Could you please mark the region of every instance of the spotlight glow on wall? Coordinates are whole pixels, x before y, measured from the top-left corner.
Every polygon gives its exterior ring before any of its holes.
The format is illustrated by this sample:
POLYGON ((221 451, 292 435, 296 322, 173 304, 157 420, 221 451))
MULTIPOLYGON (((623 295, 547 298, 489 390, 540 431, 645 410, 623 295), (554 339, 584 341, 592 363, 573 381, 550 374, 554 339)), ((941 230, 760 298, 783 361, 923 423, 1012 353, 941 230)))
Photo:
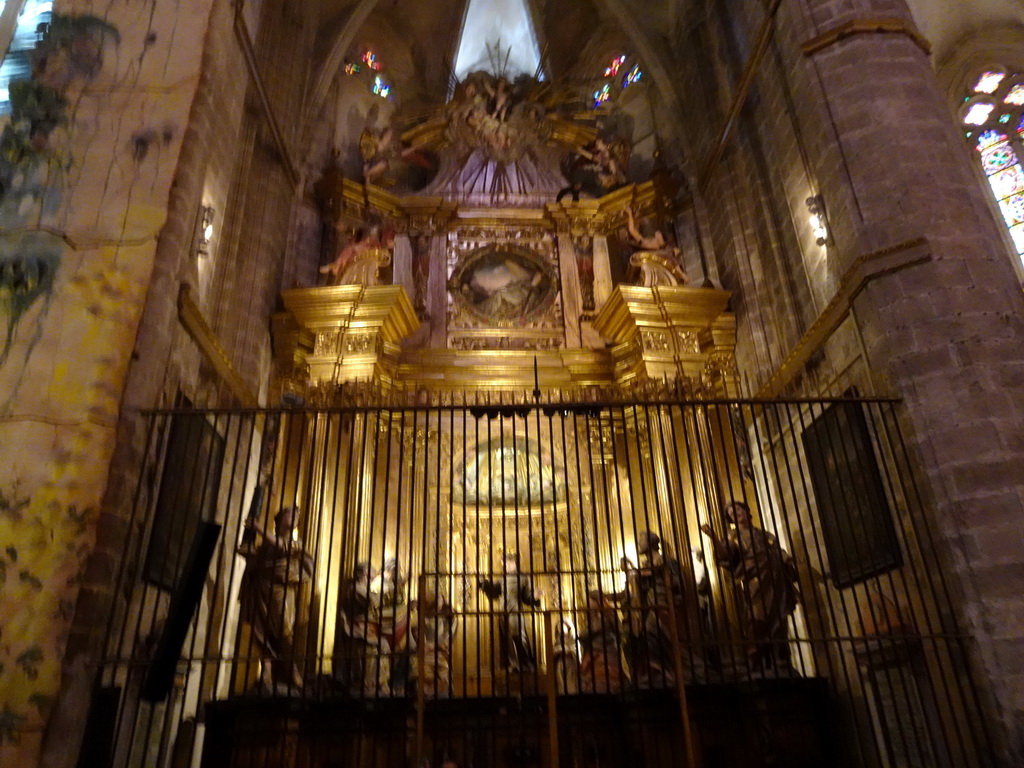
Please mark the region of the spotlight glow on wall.
POLYGON ((209 246, 215 231, 213 222, 215 218, 215 210, 212 206, 204 205, 201 210, 202 215, 198 246, 198 254, 205 257, 209 255, 209 246))
POLYGON ((823 199, 819 194, 806 198, 806 203, 809 213, 809 222, 816 240, 816 245, 823 246, 829 242, 829 232, 823 199))

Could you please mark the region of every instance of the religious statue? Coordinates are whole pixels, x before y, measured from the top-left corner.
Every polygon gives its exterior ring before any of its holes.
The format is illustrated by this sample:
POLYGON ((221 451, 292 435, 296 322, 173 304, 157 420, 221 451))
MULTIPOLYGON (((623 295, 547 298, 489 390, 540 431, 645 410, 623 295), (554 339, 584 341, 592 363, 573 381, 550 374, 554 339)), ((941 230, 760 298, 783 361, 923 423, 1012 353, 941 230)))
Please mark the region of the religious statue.
POLYGON ((614 601, 606 600, 598 590, 589 594, 587 604, 586 625, 579 638, 583 653, 580 673, 582 690, 586 692, 606 693, 621 691, 626 677, 623 667, 619 623, 614 601))
POLYGON ((379 129, 367 125, 360 136, 359 147, 363 165, 363 178, 365 184, 372 184, 388 169, 392 160, 399 155, 399 148, 397 144, 393 128, 389 124, 379 129))
POLYGON ((576 259, 582 302, 582 308, 584 312, 592 312, 596 309, 594 287, 595 278, 593 248, 593 239, 586 234, 572 237, 572 244, 576 259))
POLYGON ((451 653, 457 622, 453 608, 444 597, 431 587, 426 587, 420 598, 409 605, 413 616, 411 623, 416 654, 412 675, 427 696, 446 698, 452 695, 451 653), (422 658, 422 681, 420 677, 420 662, 422 658))
POLYGON ((642 532, 638 538, 639 567, 635 567, 626 557, 621 563, 626 573, 626 588, 623 592, 607 597, 620 603, 625 613, 628 630, 625 648, 633 679, 638 687, 645 688, 665 686, 674 684, 673 640, 680 641, 685 634, 681 629, 684 613, 682 573, 678 560, 662 554, 660 536, 650 532, 642 532), (671 623, 674 612, 676 624, 671 623))
POLYGON ((781 548, 774 536, 753 525, 749 507, 741 501, 731 501, 726 508, 726 518, 733 525, 724 540, 719 538, 709 524, 703 524, 700 529, 711 538, 717 564, 728 569, 741 588, 743 620, 752 643, 747 647, 751 670, 762 672, 770 667, 777 673, 791 672, 788 639, 788 621, 800 598, 797 570, 791 556, 781 548))
POLYGON ((556 691, 560 694, 575 694, 580 692, 580 667, 579 644, 575 629, 568 620, 562 618, 553 630, 553 657, 551 662, 555 676, 556 691))
POLYGON ((589 197, 601 197, 626 183, 626 171, 629 161, 630 149, 629 142, 622 138, 602 135, 584 145, 579 147, 565 159, 562 165, 563 173, 569 182, 569 186, 561 191, 571 195, 574 201, 579 199, 581 193, 589 197))
POLYGON ((379 270, 391 264, 391 249, 394 244, 394 233, 375 223, 357 228, 350 239, 340 251, 334 261, 320 268, 320 273, 328 276, 327 280, 330 285, 358 284, 371 286, 379 284, 379 270))
POLYGON ((383 647, 386 642, 382 637, 379 593, 373 590, 373 585, 378 582, 378 577, 369 563, 360 563, 355 566, 350 584, 341 605, 341 624, 343 640, 343 663, 339 665, 339 672, 354 695, 375 696, 389 694, 390 667, 383 647))
POLYGON ((424 321, 429 319, 428 308, 428 292, 430 273, 430 262, 432 238, 429 234, 418 234, 411 240, 412 254, 412 266, 414 289, 414 304, 418 317, 424 321))
POLYGON ((371 584, 371 595, 379 606, 381 649, 381 653, 387 656, 381 663, 389 670, 387 676, 389 692, 394 695, 404 694, 408 680, 410 668, 409 647, 409 615, 407 603, 406 582, 400 571, 397 558, 390 557, 385 560, 384 566, 377 578, 371 584))
POLYGON ((640 284, 647 287, 667 285, 672 286, 689 284, 689 278, 679 263, 679 249, 671 246, 653 220, 645 217, 638 225, 632 208, 627 208, 627 228, 630 246, 636 250, 630 259, 630 264, 640 269, 640 284))
POLYGON ((260 686, 269 693, 283 689, 290 693, 303 687, 303 677, 295 660, 294 635, 301 584, 313 576, 313 560, 292 537, 300 513, 297 507, 281 509, 274 519, 274 535, 269 535, 253 518, 246 521, 246 527, 255 531, 262 539, 257 547, 254 541, 243 541, 236 551, 245 559, 246 564, 240 589, 241 618, 250 623, 253 641, 261 656, 260 686))
POLYGON ((545 85, 526 75, 519 76, 511 84, 505 77, 479 71, 468 74, 457 86, 447 109, 446 139, 456 147, 480 151, 486 156, 503 163, 512 163, 520 159, 528 149, 543 146, 551 130, 549 122, 545 119, 548 109, 544 101, 545 85))
POLYGON ((700 548, 690 547, 691 560, 696 588, 697 604, 699 615, 699 631, 705 659, 715 670, 722 671, 720 648, 715 641, 717 633, 711 587, 706 564, 704 553, 700 548))
POLYGON ((520 574, 519 555, 510 553, 503 557, 504 572, 498 580, 479 580, 479 587, 492 603, 496 603, 501 615, 499 622, 500 650, 500 667, 507 672, 533 672, 536 668, 536 656, 527 633, 527 617, 524 612, 524 607, 539 607, 541 602, 534 592, 532 581, 529 576, 520 574))
POLYGON ((383 179, 384 174, 390 170, 393 162, 399 160, 430 170, 434 170, 432 160, 418 148, 404 145, 388 120, 382 120, 376 103, 369 113, 366 126, 360 135, 359 146, 362 163, 363 180, 366 185, 381 183, 387 185, 396 183, 391 178, 383 179))

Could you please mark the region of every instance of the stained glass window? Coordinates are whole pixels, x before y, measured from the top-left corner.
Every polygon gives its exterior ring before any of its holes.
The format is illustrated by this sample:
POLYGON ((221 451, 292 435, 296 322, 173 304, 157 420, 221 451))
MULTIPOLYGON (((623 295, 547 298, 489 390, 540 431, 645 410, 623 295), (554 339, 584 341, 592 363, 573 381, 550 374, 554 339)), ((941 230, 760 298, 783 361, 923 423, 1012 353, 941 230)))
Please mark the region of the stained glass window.
POLYGON ((27 79, 31 73, 31 54, 43 30, 50 20, 52 11, 52 0, 26 0, 18 17, 12 42, 0 67, 0 115, 10 112, 9 87, 12 81, 27 79))
POLYGON ((1024 152, 1024 75, 993 68, 979 74, 959 113, 962 123, 971 129, 966 134, 968 143, 975 151, 1018 254, 1024 257, 1024 166, 1021 162, 1024 152))
POLYGON ((1024 84, 1020 83, 1015 84, 1003 100, 1005 104, 1018 105, 1016 106, 1024 105, 1024 84))
POLYGON ((996 105, 989 102, 977 102, 970 105, 965 114, 963 119, 966 124, 973 125, 984 125, 988 120, 996 105))
POLYGON ((617 85, 624 89, 640 81, 643 74, 640 64, 628 53, 615 56, 603 70, 603 75, 598 82, 591 96, 593 108, 597 109, 613 100, 620 89, 617 85))
POLYGON ((383 64, 379 56, 373 50, 367 50, 362 53, 358 61, 346 60, 344 66, 344 74, 359 77, 363 72, 367 72, 366 79, 373 94, 385 99, 390 98, 391 85, 387 81, 383 73, 383 64))
POLYGON ((607 78, 610 77, 614 77, 618 74, 619 70, 626 60, 626 55, 621 55, 612 60, 611 64, 605 70, 604 76, 607 78))
POLYGON ((981 74, 973 90, 977 93, 991 94, 995 92, 1006 76, 1005 73, 997 71, 987 71, 981 74))

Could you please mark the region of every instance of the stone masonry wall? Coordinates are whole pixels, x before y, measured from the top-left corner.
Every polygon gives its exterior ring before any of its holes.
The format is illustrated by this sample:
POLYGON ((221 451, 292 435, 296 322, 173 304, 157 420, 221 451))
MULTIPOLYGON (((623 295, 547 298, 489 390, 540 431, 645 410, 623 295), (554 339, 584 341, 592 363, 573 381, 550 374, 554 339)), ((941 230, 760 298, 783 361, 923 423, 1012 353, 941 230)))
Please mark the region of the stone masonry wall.
MULTIPOLYGON (((817 308, 833 294, 842 277, 858 259, 885 251, 894 260, 912 252, 908 243, 923 238, 912 254, 929 260, 877 277, 856 297, 853 312, 871 372, 903 399, 907 428, 924 471, 946 563, 955 577, 958 618, 977 641, 975 659, 983 686, 994 703, 996 734, 1007 765, 1015 765, 1024 744, 1024 602, 1024 541, 1020 532, 1024 478, 1020 470, 1024 441, 1024 403, 1018 395, 1024 371, 1024 301, 1000 231, 947 108, 926 53, 906 34, 872 32, 845 37, 808 57, 801 44, 845 22, 860 19, 911 19, 903 0, 802 0, 782 3, 777 19, 774 50, 770 49, 755 83, 756 109, 745 113, 735 148, 744 147, 744 132, 754 131, 765 147, 763 168, 750 175, 749 144, 721 165, 711 189, 735 189, 748 200, 731 206, 712 206, 711 226, 723 243, 745 232, 757 185, 767 186, 779 211, 788 208, 805 263, 760 249, 746 251, 715 244, 724 282, 743 279, 740 267, 767 274, 773 256, 796 285, 803 279, 817 308), (826 202, 834 242, 814 261, 801 205, 802 185, 814 183, 826 202), (785 77, 807 163, 795 154, 793 130, 779 124, 781 85, 768 78, 785 77), (739 260, 750 254, 748 268, 739 260)), ((757 286, 756 294, 739 296, 740 326, 761 324, 762 330, 741 335, 740 357, 756 365, 788 351, 788 344, 776 345, 774 334, 787 327, 789 307, 757 286)), ((790 238, 780 238, 777 248, 792 250, 790 238)), ((830 346, 850 354, 849 343, 830 346)))

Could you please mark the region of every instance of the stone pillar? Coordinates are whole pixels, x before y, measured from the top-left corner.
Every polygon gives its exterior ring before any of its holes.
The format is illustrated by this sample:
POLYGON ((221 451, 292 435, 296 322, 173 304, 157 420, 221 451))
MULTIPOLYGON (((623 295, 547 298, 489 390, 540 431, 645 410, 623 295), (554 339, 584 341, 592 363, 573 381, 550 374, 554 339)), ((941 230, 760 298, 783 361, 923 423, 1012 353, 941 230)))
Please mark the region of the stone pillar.
POLYGON ((963 594, 958 616, 978 641, 980 661, 999 706, 1004 750, 1023 747, 1024 728, 1024 550, 1019 529, 1024 515, 1024 401, 1019 394, 1024 368, 1024 300, 1004 242, 954 123, 927 56, 911 25, 911 14, 902 0, 805 0, 781 5, 779 21, 798 103, 806 104, 810 155, 821 182, 835 244, 829 251, 830 269, 836 281, 873 259, 886 258, 890 267, 874 276, 852 300, 871 368, 903 398, 913 442, 929 479, 947 562, 957 569, 963 594), (905 31, 880 32, 868 22, 883 17, 906 23, 905 31))
MULTIPOLYGON (((48 61, 63 62, 72 48, 78 56, 102 49, 92 64, 58 74, 38 66, 35 86, 64 105, 62 131, 31 137, 38 159, 26 155, 0 197, 0 263, 0 274, 27 270, 35 277, 16 286, 14 302, 4 302, 0 349, 0 552, 8 576, 0 592, 3 640, 0 644, 0 709, 3 713, 0 766, 74 765, 94 671, 78 642, 68 641, 73 617, 102 633, 111 577, 122 553, 109 548, 98 550, 86 569, 87 558, 107 527, 124 532, 125 522, 100 511, 118 425, 121 398, 161 234, 187 255, 195 208, 179 219, 167 223, 168 202, 198 84, 213 0, 196 0, 184 14, 176 3, 154 3, 145 8, 125 3, 102 9, 104 26, 94 17, 74 14, 84 3, 70 4, 66 34, 41 43, 48 61), (78 596, 81 582, 102 580, 106 586, 78 596), (45 727, 53 746, 41 757, 45 727)), ((201 184, 201 161, 187 182, 201 184)))
POLYGON ((441 232, 433 237, 430 249, 430 269, 428 289, 428 311, 430 315, 430 346, 443 349, 447 346, 447 314, 448 248, 448 240, 447 233, 441 232))
POLYGON ((613 289, 609 253, 607 239, 605 235, 595 235, 593 239, 594 283, 595 304, 596 310, 599 312, 610 295, 613 289))
POLYGON ((566 343, 569 348, 576 348, 581 346, 580 330, 581 326, 582 303, 579 277, 575 251, 570 233, 565 231, 559 233, 557 237, 563 306, 563 320, 565 324, 566 343))
POLYGON ((398 234, 395 238, 393 253, 393 284, 403 286, 410 297, 416 296, 413 280, 412 260, 413 256, 411 242, 408 234, 398 234))

